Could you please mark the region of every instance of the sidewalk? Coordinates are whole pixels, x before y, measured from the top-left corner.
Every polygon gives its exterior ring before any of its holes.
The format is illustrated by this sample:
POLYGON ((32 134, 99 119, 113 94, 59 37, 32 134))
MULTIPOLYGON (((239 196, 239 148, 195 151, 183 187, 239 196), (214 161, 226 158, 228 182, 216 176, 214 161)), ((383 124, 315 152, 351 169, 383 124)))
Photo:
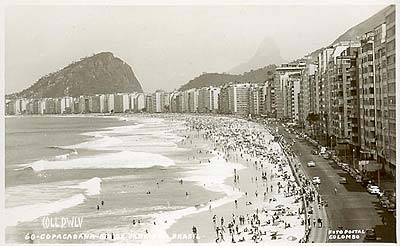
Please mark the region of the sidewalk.
MULTIPOLYGON (((307 243, 326 243, 328 238, 327 239, 328 227, 328 219, 325 207, 321 206, 319 206, 318 201, 318 199, 315 199, 314 201, 310 203, 308 209, 306 210, 312 210, 313 212, 310 217, 311 225, 309 225, 310 232, 307 243), (313 223, 314 219, 316 222, 318 219, 322 219, 322 227, 318 227, 318 222, 314 227, 313 223)), ((297 157, 296 157, 292 159, 296 164, 300 166, 303 175, 306 175, 304 169, 303 171, 303 167, 297 157)))
MULTIPOLYGON (((327 239, 328 226, 327 228, 328 223, 328 219, 325 207, 319 206, 317 197, 320 195, 317 192, 314 201, 310 202, 306 201, 303 195, 303 203, 304 205, 306 234, 305 237, 307 243, 313 242, 314 243, 326 243, 328 238, 327 239), (322 227, 319 227, 317 222, 314 227, 313 220, 318 221, 318 219, 322 219, 322 227), (307 212, 311 210, 314 213, 310 214, 307 212), (308 206, 306 206, 308 202, 308 206)), ((296 179, 301 188, 303 184, 300 180, 300 173, 303 177, 307 177, 310 180, 310 177, 307 176, 300 162, 296 156, 292 156, 286 152, 285 148, 282 146, 285 154, 288 159, 291 166, 296 179)))

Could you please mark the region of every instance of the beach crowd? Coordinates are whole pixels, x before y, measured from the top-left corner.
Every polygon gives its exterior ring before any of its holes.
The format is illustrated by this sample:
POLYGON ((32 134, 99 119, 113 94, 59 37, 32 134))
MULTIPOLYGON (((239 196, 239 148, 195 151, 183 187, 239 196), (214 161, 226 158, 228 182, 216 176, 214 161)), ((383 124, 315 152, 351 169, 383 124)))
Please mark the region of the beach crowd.
POLYGON ((315 198, 320 199, 314 187, 303 174, 296 177, 292 173, 300 170, 298 165, 291 169, 288 157, 294 156, 290 149, 290 144, 285 143, 279 135, 272 130, 241 119, 206 117, 187 117, 186 121, 189 128, 205 139, 211 141, 214 147, 213 151, 221 151, 226 161, 245 161, 254 171, 255 175, 250 177, 251 181, 244 185, 238 173, 235 168, 233 179, 234 186, 244 193, 245 204, 240 204, 238 200, 234 200, 235 206, 252 206, 254 211, 250 213, 242 214, 233 212, 230 217, 220 217, 216 214, 211 217, 215 232, 215 242, 224 242, 228 241, 233 243, 249 241, 260 242, 274 240, 285 240, 301 242, 306 242, 311 223, 306 209, 315 198), (251 202, 250 196, 262 201, 256 205, 251 202), (247 191, 249 183, 254 187, 252 194, 247 191), (295 236, 289 234, 296 231, 295 236))

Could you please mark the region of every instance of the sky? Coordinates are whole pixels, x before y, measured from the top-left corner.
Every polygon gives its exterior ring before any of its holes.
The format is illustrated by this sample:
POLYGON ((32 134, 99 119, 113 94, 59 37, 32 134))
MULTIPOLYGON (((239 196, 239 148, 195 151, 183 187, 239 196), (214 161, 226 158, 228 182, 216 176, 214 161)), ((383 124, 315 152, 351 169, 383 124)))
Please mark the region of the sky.
POLYGON ((348 29, 366 19, 385 7, 384 5, 305 5, 289 6, 285 5, 235 6, 101 6, 48 6, 44 5, 30 6, 6 6, 5 13, 5 90, 6 94, 20 91, 30 86, 42 76, 60 69, 72 62, 99 52, 109 51, 129 64, 146 92, 151 92, 160 89, 170 91, 181 86, 204 72, 225 72, 251 58, 264 38, 272 37, 280 49, 282 57, 288 61, 299 58, 310 52, 329 44, 348 29))

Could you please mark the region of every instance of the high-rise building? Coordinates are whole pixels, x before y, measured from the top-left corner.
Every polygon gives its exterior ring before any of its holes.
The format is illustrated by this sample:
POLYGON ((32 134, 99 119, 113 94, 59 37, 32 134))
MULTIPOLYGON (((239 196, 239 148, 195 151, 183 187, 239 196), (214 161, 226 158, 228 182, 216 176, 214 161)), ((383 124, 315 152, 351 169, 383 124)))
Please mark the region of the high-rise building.
POLYGON ((265 85, 265 97, 264 110, 263 114, 267 115, 268 117, 272 117, 276 118, 276 110, 275 87, 275 83, 272 79, 272 81, 267 81, 265 85))
POLYGON ((159 113, 164 112, 165 108, 164 110, 164 91, 160 90, 158 90, 152 94, 152 107, 150 112, 155 113, 159 113))
POLYGON ((210 94, 209 88, 207 87, 203 87, 198 90, 198 112, 201 113, 208 113, 209 111, 210 100, 211 98, 209 94, 210 94))
POLYGON ((153 98, 151 94, 146 94, 145 97, 145 111, 151 113, 152 113, 154 108, 153 104, 154 102, 153 103, 153 98))
POLYGON ((89 97, 89 111, 92 113, 100 113, 101 111, 101 96, 99 95, 93 95, 89 97))
POLYGON ((258 84, 253 84, 250 86, 249 95, 249 113, 252 115, 258 115, 265 114, 265 103, 266 99, 267 89, 266 83, 262 83, 258 84))
MULTIPOLYGON (((345 159, 354 161, 355 157, 355 150, 352 149, 352 141, 351 137, 352 133, 353 109, 354 100, 356 100, 357 94, 352 93, 352 89, 355 85, 353 81, 357 79, 357 75, 351 72, 352 67, 354 70, 358 48, 356 45, 355 47, 337 46, 338 52, 333 52, 330 62, 330 69, 331 73, 329 77, 329 80, 331 84, 331 104, 330 116, 331 122, 330 126, 331 130, 331 147, 334 141, 335 144, 335 149, 337 154, 345 159)), ((356 102, 354 106, 358 106, 356 102)))
POLYGON ((299 105, 299 124, 304 127, 308 129, 309 127, 307 120, 307 116, 311 113, 315 113, 315 105, 316 93, 315 89, 316 81, 315 76, 317 69, 317 65, 313 63, 312 59, 308 59, 306 65, 306 67, 304 71, 301 76, 300 86, 299 105))
POLYGON ((241 84, 230 84, 229 88, 228 89, 228 97, 229 103, 228 105, 229 109, 229 113, 234 114, 245 115, 249 115, 250 111, 249 102, 250 84, 248 83, 245 83, 241 84))
POLYGON ((109 113, 115 112, 114 98, 114 94, 108 94, 107 96, 106 94, 108 106, 107 109, 108 107, 108 112, 111 112, 109 113))
MULTIPOLYGON (((396 156, 396 74, 395 76, 396 68, 396 52, 395 46, 396 42, 396 37, 395 33, 396 27, 395 25, 396 21, 395 5, 391 5, 385 17, 386 27, 386 38, 385 42, 386 46, 386 60, 387 68, 386 66, 387 74, 386 78, 387 80, 387 88, 383 87, 384 100, 387 100, 387 105, 385 101, 384 102, 387 106, 388 111, 384 112, 384 116, 387 120, 384 125, 384 133, 383 140, 384 150, 382 154, 383 163, 386 170, 395 176, 396 156)), ((379 152, 378 155, 381 155, 379 152)))
MULTIPOLYGON (((360 113, 360 132, 359 136, 360 146, 360 159, 366 161, 367 165, 370 163, 377 163, 375 169, 381 169, 395 177, 396 144, 395 99, 395 8, 393 4, 387 11, 385 17, 385 22, 376 27, 365 35, 361 41, 361 47, 359 51, 359 91, 360 113)), ((362 169, 372 169, 363 165, 362 169)))
POLYGON ((122 96, 122 112, 126 113, 127 112, 130 110, 130 105, 129 94, 123 93, 125 94, 120 95, 122 96))
POLYGON ((228 114, 229 112, 229 84, 226 84, 222 86, 220 90, 219 101, 219 113, 224 114, 228 114))
POLYGON ((376 160, 377 155, 376 150, 377 150, 376 139, 376 127, 377 123, 376 118, 376 100, 378 97, 377 92, 375 89, 375 82, 374 49, 374 32, 372 31, 365 35, 364 39, 362 39, 361 44, 359 60, 359 76, 360 106, 360 156, 361 160, 376 160))
POLYGON ((194 88, 187 91, 188 107, 188 111, 186 112, 195 113, 198 111, 198 90, 194 88))
POLYGON ((298 123, 299 119, 299 108, 300 86, 300 82, 302 73, 305 68, 306 64, 304 63, 296 63, 294 64, 283 64, 276 69, 275 88, 276 108, 277 114, 277 118, 281 120, 290 121, 294 123, 298 123))
POLYGON ((198 112, 203 113, 207 113, 216 112, 218 109, 218 99, 220 91, 220 87, 215 87, 209 86, 211 87, 204 87, 198 90, 198 112))

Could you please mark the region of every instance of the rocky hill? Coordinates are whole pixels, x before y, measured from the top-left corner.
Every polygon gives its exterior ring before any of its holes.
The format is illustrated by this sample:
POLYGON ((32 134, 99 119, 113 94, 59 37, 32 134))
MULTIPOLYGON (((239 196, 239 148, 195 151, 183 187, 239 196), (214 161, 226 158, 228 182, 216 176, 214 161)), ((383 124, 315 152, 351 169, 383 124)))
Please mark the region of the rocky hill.
POLYGON ((265 67, 250 71, 240 75, 235 75, 223 73, 206 73, 199 76, 190 81, 186 84, 182 86, 179 90, 187 90, 193 88, 200 88, 210 86, 218 86, 222 85, 226 83, 233 82, 240 83, 253 82, 270 81, 274 79, 274 75, 276 67, 275 65, 270 65, 265 67))
POLYGON ((261 43, 258 48, 254 55, 247 61, 231 69, 228 73, 233 74, 241 74, 249 71, 253 69, 258 69, 270 64, 280 64, 286 62, 280 55, 280 50, 274 40, 270 37, 266 37, 261 43))
POLYGON ((20 92, 7 96, 10 97, 24 97, 28 98, 37 97, 54 97, 87 95, 126 92, 143 92, 141 85, 135 76, 130 66, 126 63, 109 52, 103 52, 92 56, 80 59, 80 61, 73 63, 56 72, 51 73, 42 77, 30 87, 20 92))
POLYGON ((388 6, 369 18, 355 26, 351 28, 337 38, 332 44, 333 44, 337 43, 341 41, 358 40, 367 32, 371 30, 381 24, 385 21, 385 16, 387 11, 389 10, 390 6, 388 6))

